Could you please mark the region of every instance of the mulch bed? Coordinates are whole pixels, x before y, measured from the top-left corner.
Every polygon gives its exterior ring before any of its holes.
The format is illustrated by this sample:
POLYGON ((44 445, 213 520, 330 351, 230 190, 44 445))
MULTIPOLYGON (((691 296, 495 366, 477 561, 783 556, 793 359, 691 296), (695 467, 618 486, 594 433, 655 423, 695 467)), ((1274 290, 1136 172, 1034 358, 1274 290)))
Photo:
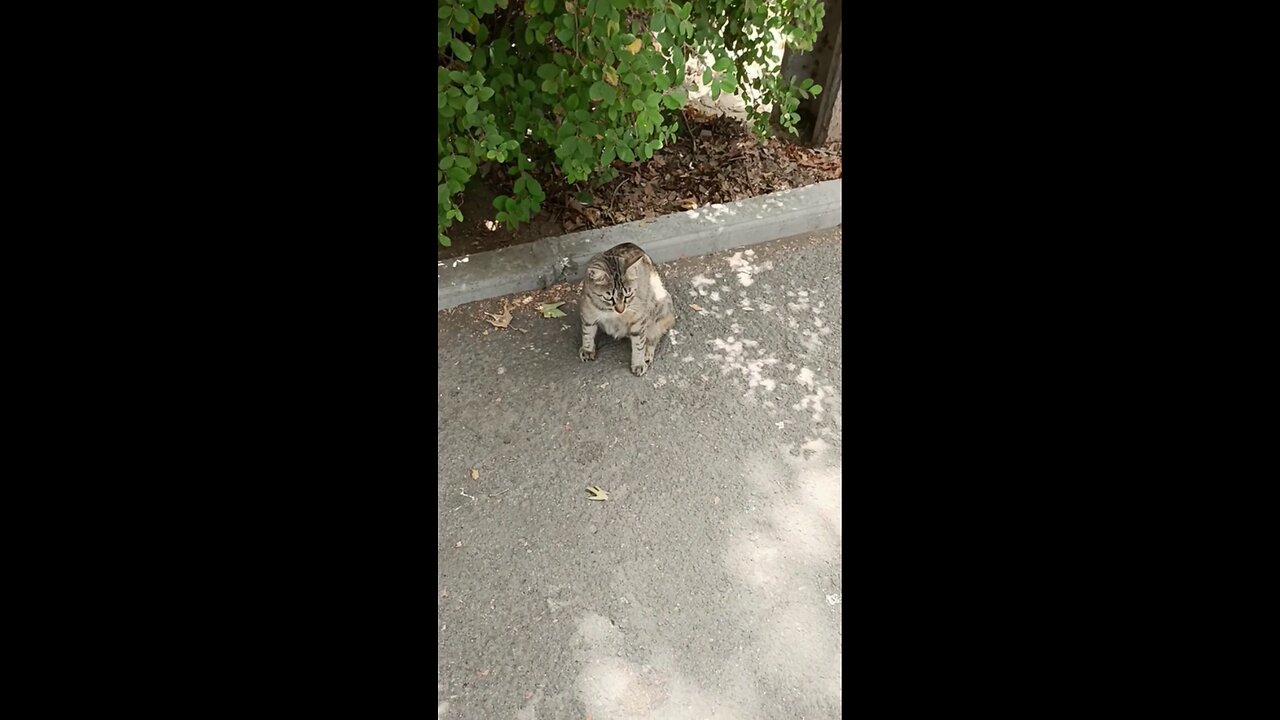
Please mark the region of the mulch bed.
POLYGON ((438 247, 438 259, 454 258, 586 229, 604 227, 718 203, 729 202, 842 177, 841 144, 836 142, 815 148, 805 147, 781 136, 761 140, 742 122, 726 116, 709 116, 688 108, 675 141, 657 152, 650 161, 627 164, 616 161, 620 176, 598 188, 566 184, 557 167, 536 177, 547 196, 541 211, 529 222, 512 231, 494 222, 493 197, 511 192, 513 180, 498 166, 483 168, 464 194, 462 209, 465 220, 450 227, 451 247, 438 247))

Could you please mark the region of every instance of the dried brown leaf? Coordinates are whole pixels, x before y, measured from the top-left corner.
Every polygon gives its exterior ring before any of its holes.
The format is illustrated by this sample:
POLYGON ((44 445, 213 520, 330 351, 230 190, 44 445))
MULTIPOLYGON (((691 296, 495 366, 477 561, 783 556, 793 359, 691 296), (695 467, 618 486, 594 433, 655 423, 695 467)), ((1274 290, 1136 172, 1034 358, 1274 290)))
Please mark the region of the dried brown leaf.
POLYGON ((484 314, 490 317, 487 321, 495 327, 500 328, 504 328, 508 327, 512 319, 512 315, 504 300, 503 305, 503 311, 500 315, 486 312, 484 314))

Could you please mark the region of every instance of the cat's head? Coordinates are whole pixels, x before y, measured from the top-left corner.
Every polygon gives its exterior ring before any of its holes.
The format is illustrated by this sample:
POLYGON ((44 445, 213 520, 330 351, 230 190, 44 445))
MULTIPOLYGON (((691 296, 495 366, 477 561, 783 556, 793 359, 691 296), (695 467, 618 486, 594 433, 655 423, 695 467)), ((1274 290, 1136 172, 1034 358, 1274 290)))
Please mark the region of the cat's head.
POLYGON ((639 276, 641 258, 637 257, 627 267, 610 269, 600 264, 594 264, 587 269, 587 275, 584 291, 592 294, 601 302, 612 307, 619 314, 623 313, 634 298, 639 276))

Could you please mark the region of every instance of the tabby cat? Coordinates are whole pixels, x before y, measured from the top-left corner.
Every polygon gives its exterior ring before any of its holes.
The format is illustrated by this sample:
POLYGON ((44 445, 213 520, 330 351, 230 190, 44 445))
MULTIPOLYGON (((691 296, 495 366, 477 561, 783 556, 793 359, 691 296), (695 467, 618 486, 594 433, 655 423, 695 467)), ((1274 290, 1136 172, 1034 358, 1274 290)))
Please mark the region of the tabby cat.
POLYGON ((631 372, 637 376, 643 375, 652 363, 657 345, 665 333, 674 326, 676 320, 672 299, 665 289, 654 265, 648 255, 633 243, 623 243, 593 257, 587 265, 579 307, 582 325, 581 361, 596 360, 595 338, 598 327, 614 338, 630 337, 631 343, 631 372))

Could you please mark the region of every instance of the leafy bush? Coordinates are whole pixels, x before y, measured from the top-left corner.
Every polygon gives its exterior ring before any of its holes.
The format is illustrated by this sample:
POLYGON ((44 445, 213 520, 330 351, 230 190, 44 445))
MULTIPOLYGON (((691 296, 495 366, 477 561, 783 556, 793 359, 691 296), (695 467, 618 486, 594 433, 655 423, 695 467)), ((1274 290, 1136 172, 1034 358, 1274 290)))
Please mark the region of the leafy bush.
POLYGON ((820 29, 824 10, 821 0, 703 0, 681 4, 665 0, 444 0, 439 8, 438 45, 438 241, 449 246, 446 230, 463 215, 455 200, 484 161, 502 164, 515 179, 513 194, 495 198, 496 219, 513 228, 537 212, 546 196, 530 170, 555 166, 568 182, 601 184, 617 176, 616 164, 647 160, 672 137, 677 127, 666 115, 684 106, 686 58, 697 57, 712 59, 702 78, 716 99, 723 92, 745 95, 749 118, 758 133, 768 134, 770 117, 759 108, 766 103, 779 108, 778 123, 794 133, 799 99, 822 91, 808 79, 794 87, 772 71, 750 82, 745 67, 769 60, 772 32, 779 31, 792 48, 810 49, 820 29))

